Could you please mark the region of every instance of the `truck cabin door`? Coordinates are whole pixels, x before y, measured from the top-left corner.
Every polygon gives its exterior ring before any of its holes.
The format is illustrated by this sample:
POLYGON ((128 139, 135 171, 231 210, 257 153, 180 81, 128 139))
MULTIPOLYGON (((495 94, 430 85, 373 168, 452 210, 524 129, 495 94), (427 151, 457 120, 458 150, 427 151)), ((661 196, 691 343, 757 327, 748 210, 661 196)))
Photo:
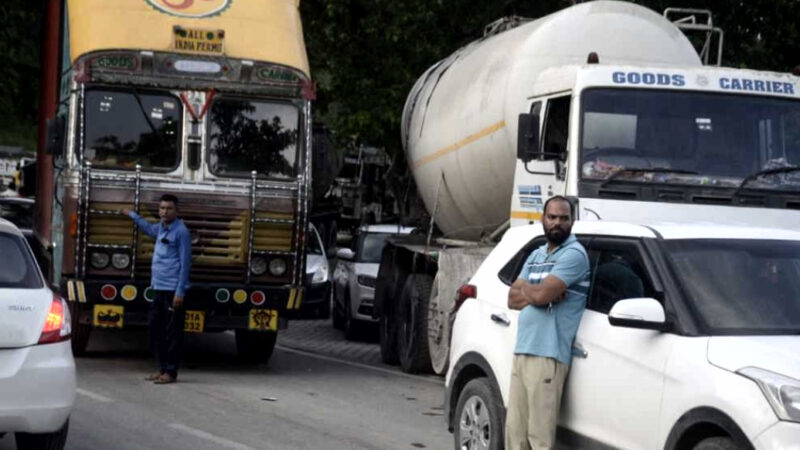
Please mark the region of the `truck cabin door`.
MULTIPOLYGON (((535 137, 533 158, 526 162, 522 159, 517 159, 511 209, 511 226, 529 224, 540 220, 543 212, 543 204, 550 197, 557 195, 566 195, 566 167, 568 143, 571 95, 561 95, 536 98, 531 103, 530 112, 535 123, 531 125, 534 129, 538 124, 538 133, 530 133, 535 137)), ((520 129, 520 133, 526 132, 520 129)))

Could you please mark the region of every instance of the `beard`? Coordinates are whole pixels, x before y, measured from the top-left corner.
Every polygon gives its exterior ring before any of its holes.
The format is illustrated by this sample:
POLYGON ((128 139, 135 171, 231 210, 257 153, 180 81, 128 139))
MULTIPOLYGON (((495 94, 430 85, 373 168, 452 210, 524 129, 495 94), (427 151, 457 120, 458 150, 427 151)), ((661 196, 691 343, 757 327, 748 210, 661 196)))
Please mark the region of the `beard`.
POLYGON ((546 231, 545 233, 547 241, 554 246, 558 246, 565 242, 570 235, 571 229, 565 229, 555 226, 546 231))

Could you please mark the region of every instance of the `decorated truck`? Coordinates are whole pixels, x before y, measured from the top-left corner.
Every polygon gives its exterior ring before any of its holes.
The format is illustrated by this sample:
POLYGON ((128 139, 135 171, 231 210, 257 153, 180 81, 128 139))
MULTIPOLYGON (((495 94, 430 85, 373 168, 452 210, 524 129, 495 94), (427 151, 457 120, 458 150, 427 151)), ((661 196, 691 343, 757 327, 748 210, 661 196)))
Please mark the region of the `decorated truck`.
POLYGON ((186 332, 235 331, 238 353, 252 360, 268 361, 286 312, 301 307, 310 180, 311 102, 313 95, 297 0, 51 0, 48 5, 37 187, 36 237, 52 283, 71 304, 74 352, 84 352, 92 328, 122 328, 145 325, 153 292, 149 285, 154 245, 120 210, 129 208, 152 222, 157 220, 158 199, 166 192, 178 196, 178 213, 192 234, 191 287, 186 296, 186 332))
POLYGON ((444 374, 448 365, 450 319, 459 302, 475 294, 469 290, 457 291, 470 277, 506 227, 541 221, 544 202, 554 195, 566 195, 575 203, 578 220, 653 221, 698 221, 796 228, 800 222, 800 77, 794 74, 719 67, 723 34, 708 11, 669 9, 662 15, 634 3, 593 0, 535 20, 513 18, 492 23, 483 36, 430 67, 412 87, 403 112, 402 137, 408 163, 428 212, 441 234, 401 236, 387 241, 377 280, 374 315, 380 320, 381 351, 384 361, 398 363, 408 372, 431 370, 444 374), (698 33, 703 45, 698 53, 683 30, 698 33))

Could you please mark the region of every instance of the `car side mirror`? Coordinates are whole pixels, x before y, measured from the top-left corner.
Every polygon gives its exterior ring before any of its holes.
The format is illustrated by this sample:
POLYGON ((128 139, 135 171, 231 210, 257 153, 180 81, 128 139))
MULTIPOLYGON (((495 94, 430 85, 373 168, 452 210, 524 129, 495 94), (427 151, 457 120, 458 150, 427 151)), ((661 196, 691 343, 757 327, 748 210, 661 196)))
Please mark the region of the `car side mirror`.
POLYGON ((524 113, 519 115, 518 122, 517 158, 526 163, 532 160, 536 159, 540 156, 539 147, 539 114, 532 114, 524 113))
POLYGON ((63 151, 64 143, 65 128, 66 122, 64 116, 58 116, 46 120, 46 133, 45 152, 54 156, 55 157, 61 156, 63 151))
POLYGON ((609 323, 614 326, 663 331, 667 331, 671 328, 671 324, 666 320, 664 308, 658 300, 651 298, 633 298, 620 300, 615 303, 608 314, 609 323))
POLYGON ((349 248, 344 247, 346 248, 338 248, 336 251, 336 256, 341 259, 347 260, 351 260, 355 258, 355 253, 349 248))

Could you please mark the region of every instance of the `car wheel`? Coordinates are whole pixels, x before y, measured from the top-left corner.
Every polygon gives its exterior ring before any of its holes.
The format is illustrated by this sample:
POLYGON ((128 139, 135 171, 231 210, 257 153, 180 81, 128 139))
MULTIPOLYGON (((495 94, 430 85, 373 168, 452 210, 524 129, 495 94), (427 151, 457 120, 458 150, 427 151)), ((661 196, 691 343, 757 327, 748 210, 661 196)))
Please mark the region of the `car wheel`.
POLYGON ((92 329, 92 324, 80 323, 80 316, 88 307, 77 302, 69 302, 71 319, 71 334, 70 339, 73 355, 78 356, 82 356, 86 354, 86 350, 92 329))
POLYGON ((428 346, 428 305, 433 282, 432 277, 422 274, 412 274, 407 277, 402 290, 398 307, 398 341, 399 357, 402 370, 407 373, 430 373, 432 369, 428 346))
POLYGON ((694 446, 692 450, 743 450, 746 448, 736 443, 731 437, 712 437, 704 439, 694 446))
POLYGON ((338 330, 344 330, 344 314, 341 309, 342 309, 337 300, 336 291, 335 286, 332 286, 331 291, 332 314, 332 323, 334 328, 338 330))
POLYGON ((455 412, 456 422, 454 432, 454 442, 456 450, 498 450, 503 448, 504 434, 503 426, 504 422, 502 402, 499 393, 494 395, 487 378, 481 377, 469 381, 460 393, 455 412))
POLYGON ((62 450, 65 445, 67 437, 69 421, 67 420, 63 426, 58 430, 52 433, 32 434, 34 433, 15 433, 16 446, 18 450, 62 450))
POLYGON ((350 293, 346 292, 344 301, 345 305, 344 333, 345 339, 349 341, 358 340, 361 336, 361 327, 359 321, 353 318, 352 314, 350 298, 350 293))
POLYGON ((260 363, 264 363, 268 362, 273 352, 277 338, 277 332, 271 331, 256 331, 245 329, 235 329, 235 335, 236 347, 240 358, 248 362, 260 363))

